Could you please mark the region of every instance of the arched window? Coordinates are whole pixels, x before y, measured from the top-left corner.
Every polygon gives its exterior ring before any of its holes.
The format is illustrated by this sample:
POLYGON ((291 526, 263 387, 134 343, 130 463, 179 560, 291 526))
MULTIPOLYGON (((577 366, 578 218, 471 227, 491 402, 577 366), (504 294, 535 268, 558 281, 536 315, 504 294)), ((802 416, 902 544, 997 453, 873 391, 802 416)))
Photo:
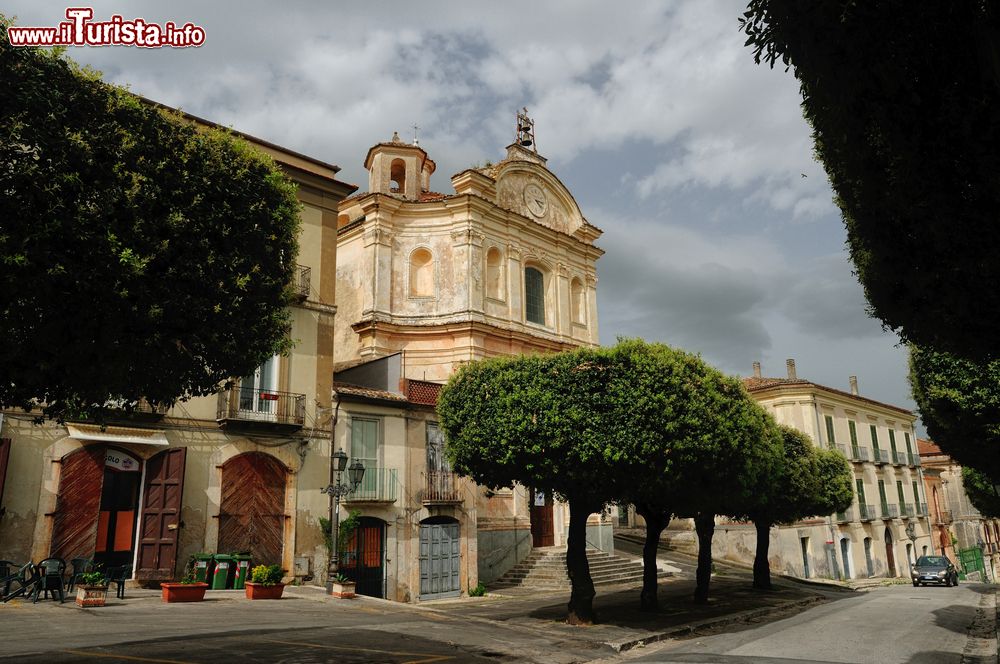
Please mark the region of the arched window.
POLYGON ((504 299, 504 288, 502 258, 502 254, 498 248, 492 246, 487 253, 486 266, 486 293, 488 297, 500 300, 504 299))
POLYGON ((585 292, 582 281, 578 278, 574 278, 571 283, 571 314, 573 323, 586 323, 585 314, 586 309, 585 298, 585 292))
POLYGON ((525 302, 525 318, 530 322, 545 325, 545 286, 543 273, 535 267, 526 267, 524 272, 525 302))
POLYGON ((394 193, 406 194, 406 169, 405 162, 401 159, 394 159, 390 165, 390 191, 394 193))
POLYGON ((427 248, 419 248, 411 253, 409 265, 409 295, 415 297, 432 297, 434 293, 433 255, 427 248))

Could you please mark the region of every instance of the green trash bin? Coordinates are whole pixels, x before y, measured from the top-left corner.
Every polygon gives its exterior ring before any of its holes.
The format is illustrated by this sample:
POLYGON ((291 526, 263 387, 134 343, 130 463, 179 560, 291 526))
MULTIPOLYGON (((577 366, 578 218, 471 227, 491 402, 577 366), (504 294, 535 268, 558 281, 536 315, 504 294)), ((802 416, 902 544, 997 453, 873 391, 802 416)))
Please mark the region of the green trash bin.
POLYGON ((209 577, 210 568, 212 567, 213 556, 210 554, 194 554, 194 563, 193 574, 195 582, 205 582, 209 577))
POLYGON ((232 563, 232 557, 224 554, 217 554, 213 556, 215 564, 210 584, 210 589, 214 590, 221 589, 226 589, 232 563))
POLYGON ((235 589, 244 589, 249 575, 251 556, 244 554, 235 554, 232 557, 235 568, 233 587, 235 589))

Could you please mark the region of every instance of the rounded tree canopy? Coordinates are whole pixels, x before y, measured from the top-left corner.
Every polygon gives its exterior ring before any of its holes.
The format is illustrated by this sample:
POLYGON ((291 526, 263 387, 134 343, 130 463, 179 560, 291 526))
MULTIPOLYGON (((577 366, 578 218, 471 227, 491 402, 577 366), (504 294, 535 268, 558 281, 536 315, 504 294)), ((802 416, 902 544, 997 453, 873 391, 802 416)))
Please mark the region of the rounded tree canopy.
POLYGON ((976 362, 945 353, 910 345, 910 381, 913 395, 928 433, 937 445, 962 465, 977 468, 993 478, 1000 480, 1000 360, 976 362))
POLYGON ((1000 11, 996 3, 962 0, 913 4, 902 0, 809 0, 751 0, 741 22, 757 61, 790 66, 800 84, 803 112, 812 128, 816 155, 824 165, 846 225, 851 257, 874 315, 905 340, 975 358, 995 357, 1000 347, 1000 291, 992 286, 1000 280, 1000 229, 995 215, 1000 206, 1000 124, 995 120, 1000 101, 1000 11))
POLYGON ((991 519, 1000 518, 1000 493, 996 483, 985 474, 973 468, 962 467, 962 480, 965 491, 973 505, 983 517, 991 519))
POLYGON ((101 408, 110 402, 128 405, 143 397, 157 403, 214 392, 222 380, 250 373, 267 358, 288 348, 290 285, 297 250, 298 208, 294 187, 269 158, 225 131, 196 128, 188 121, 155 108, 48 50, 10 47, 6 35, 6 21, 0 19, 0 75, 5 91, 0 97, 0 281, 0 326, 6 335, 0 349, 0 406, 47 405, 46 413, 55 417, 101 408))

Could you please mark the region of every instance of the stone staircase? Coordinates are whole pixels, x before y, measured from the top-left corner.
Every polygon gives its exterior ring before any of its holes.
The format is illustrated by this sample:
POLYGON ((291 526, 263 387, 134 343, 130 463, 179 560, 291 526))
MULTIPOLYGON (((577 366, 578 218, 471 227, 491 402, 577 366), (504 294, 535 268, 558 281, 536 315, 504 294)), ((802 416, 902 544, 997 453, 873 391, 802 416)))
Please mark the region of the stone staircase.
MULTIPOLYGON (((500 589, 520 586, 543 589, 570 589, 570 583, 566 570, 566 553, 563 547, 534 548, 531 554, 489 585, 489 589, 500 589)), ((587 548, 587 557, 594 586, 620 584, 642 585, 643 566, 641 560, 615 556, 599 550, 587 548)), ((660 571, 659 578, 671 576, 669 572, 660 571)))

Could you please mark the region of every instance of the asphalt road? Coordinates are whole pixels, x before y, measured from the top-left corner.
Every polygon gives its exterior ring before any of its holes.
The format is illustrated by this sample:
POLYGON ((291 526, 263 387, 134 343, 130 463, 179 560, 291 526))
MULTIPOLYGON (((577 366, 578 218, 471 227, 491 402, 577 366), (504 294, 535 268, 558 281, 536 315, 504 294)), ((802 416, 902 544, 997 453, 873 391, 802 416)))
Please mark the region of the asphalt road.
POLYGON ((994 587, 980 584, 963 584, 956 588, 934 587, 914 588, 909 585, 892 586, 816 607, 787 619, 719 634, 706 634, 649 647, 632 661, 673 663, 750 664, 854 663, 861 664, 943 664, 986 661, 996 662, 996 596, 994 587))

